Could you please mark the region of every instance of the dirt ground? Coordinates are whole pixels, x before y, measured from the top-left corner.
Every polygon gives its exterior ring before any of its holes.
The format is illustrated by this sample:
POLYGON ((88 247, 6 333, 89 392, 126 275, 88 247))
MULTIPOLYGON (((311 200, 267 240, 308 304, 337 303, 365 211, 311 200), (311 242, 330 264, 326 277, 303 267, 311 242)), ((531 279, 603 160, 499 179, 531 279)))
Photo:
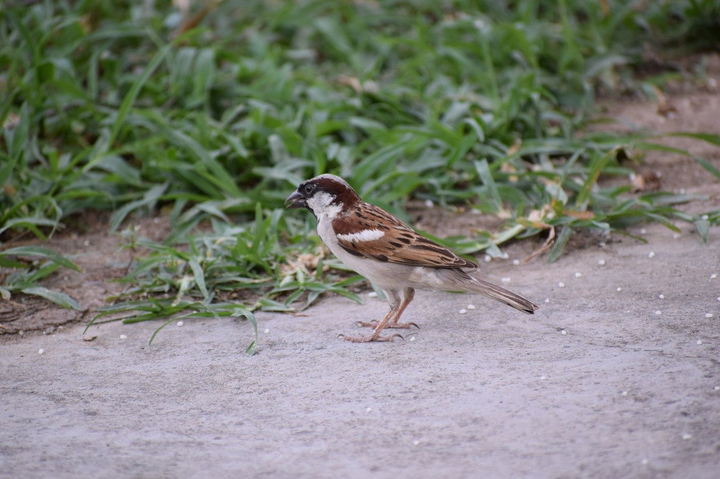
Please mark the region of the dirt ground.
MULTIPOLYGON (((167 327, 149 347, 148 339, 158 324, 104 325, 81 335, 89 314, 60 310, 31 299, 0 304, 0 412, 0 477, 405 477, 720 477, 720 228, 712 228, 710 244, 703 244, 691 225, 679 223, 681 235, 654 224, 633 229, 647 244, 617 234, 610 238, 585 237, 553 265, 540 258, 527 264, 513 265, 538 245, 527 242, 508 246, 509 259, 482 262, 482 277, 526 295, 542 307, 533 317, 476 296, 420 292, 404 316, 422 328, 394 343, 352 344, 336 338, 338 333, 356 333, 353 321, 380 318, 386 311, 386 304, 363 293, 365 305, 330 296, 300 316, 258 313, 260 340, 257 356, 243 354, 253 332, 246 321, 191 320, 167 327)), ((84 271, 53 277, 49 286, 61 288, 91 310, 123 287, 108 280, 123 276, 132 257, 117 238, 97 230, 87 235, 65 234, 48 243, 50 247, 73 254, 84 271)), ((659 132, 696 131, 720 133, 718 68, 705 87, 680 88, 668 97, 670 109, 645 102, 610 102, 605 115, 618 119, 618 128, 659 132)), ((638 173, 659 172, 663 189, 706 195, 708 199, 686 205, 694 213, 720 208, 720 183, 691 159, 655 151, 638 169, 638 173)), ((438 210, 415 214, 422 228, 462 234, 468 216, 438 210)), ((703 143, 676 137, 665 142, 689 150, 720 167, 720 150, 703 143)), ((140 221, 141 232, 160 237, 168 230, 162 219, 140 221)))

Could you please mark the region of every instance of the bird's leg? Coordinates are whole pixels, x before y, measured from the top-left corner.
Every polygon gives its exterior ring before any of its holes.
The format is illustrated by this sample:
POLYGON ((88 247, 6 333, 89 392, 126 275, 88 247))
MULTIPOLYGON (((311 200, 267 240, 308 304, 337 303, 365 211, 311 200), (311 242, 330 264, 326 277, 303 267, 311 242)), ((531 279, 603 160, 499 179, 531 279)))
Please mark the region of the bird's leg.
POLYGON ((415 290, 412 288, 406 288, 403 292, 402 297, 402 301, 398 309, 398 311, 391 322, 385 328, 402 329, 409 329, 414 326, 415 328, 419 329, 419 326, 415 322, 399 323, 398 321, 405 309, 414 298, 415 290))
POLYGON ((385 337, 380 336, 381 331, 387 326, 391 319, 402 312, 399 295, 394 291, 385 291, 389 301, 391 309, 379 323, 377 322, 369 323, 375 327, 371 336, 363 337, 352 337, 343 335, 339 335, 347 341, 354 342, 369 342, 374 341, 385 342, 392 341, 397 337, 403 338, 401 335, 397 334, 385 337))
MULTIPOLYGON (((385 327, 385 329, 409 329, 413 327, 420 329, 418 325, 414 322, 400 323, 398 321, 402 313, 409 303, 413 300, 415 292, 414 288, 406 288, 401 295, 402 300, 399 306, 399 312, 395 315, 393 320, 388 323, 385 327)), ((355 323, 360 327, 369 327, 376 328, 381 322, 374 320, 369 322, 359 321, 355 323)))

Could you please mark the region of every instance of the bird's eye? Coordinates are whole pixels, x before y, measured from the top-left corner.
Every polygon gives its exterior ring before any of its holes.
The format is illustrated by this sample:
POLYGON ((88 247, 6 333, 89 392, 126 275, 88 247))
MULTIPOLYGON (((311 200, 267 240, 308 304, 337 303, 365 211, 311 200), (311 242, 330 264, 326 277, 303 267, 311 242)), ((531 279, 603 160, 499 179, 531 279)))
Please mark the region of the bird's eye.
POLYGON ((309 196, 310 195, 314 192, 315 188, 315 185, 311 183, 304 185, 304 193, 309 196))

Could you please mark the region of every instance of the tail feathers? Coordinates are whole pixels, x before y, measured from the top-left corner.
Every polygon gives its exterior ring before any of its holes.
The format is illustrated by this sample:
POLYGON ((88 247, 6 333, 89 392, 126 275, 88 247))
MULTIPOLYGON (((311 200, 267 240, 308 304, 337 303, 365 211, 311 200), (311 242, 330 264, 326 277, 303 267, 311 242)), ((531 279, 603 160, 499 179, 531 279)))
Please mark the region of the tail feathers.
POLYGON ((493 284, 476 278, 470 277, 473 282, 464 284, 466 291, 478 293, 499 301, 504 303, 524 313, 533 314, 539 307, 527 299, 519 295, 508 290, 493 284))
POLYGON ((485 281, 475 278, 460 270, 453 269, 449 269, 444 272, 452 274, 454 283, 462 290, 468 292, 481 294, 490 298, 504 303, 518 310, 532 315, 539 308, 534 303, 519 295, 501 287, 485 281))

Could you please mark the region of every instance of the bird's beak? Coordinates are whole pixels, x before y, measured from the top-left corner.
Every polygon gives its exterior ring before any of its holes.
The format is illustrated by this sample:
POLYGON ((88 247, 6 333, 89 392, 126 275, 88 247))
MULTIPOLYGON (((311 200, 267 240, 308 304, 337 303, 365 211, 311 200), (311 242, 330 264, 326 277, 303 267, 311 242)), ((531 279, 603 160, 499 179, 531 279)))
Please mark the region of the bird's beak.
POLYGON ((298 208, 306 208, 307 204, 306 199, 298 191, 294 191, 285 201, 285 207, 289 209, 298 208))

